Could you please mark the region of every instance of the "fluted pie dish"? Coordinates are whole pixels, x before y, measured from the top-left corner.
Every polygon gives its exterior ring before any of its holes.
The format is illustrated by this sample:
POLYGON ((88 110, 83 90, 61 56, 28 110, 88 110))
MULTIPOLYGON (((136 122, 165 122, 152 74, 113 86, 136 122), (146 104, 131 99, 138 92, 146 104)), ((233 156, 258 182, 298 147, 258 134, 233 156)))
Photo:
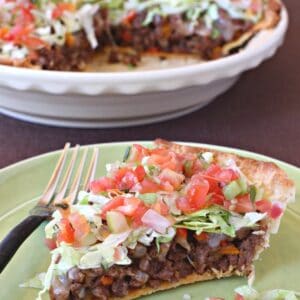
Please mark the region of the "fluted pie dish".
MULTIPOLYGON (((288 16, 285 8, 278 0, 260 1, 247 1, 247 7, 244 1, 206 1, 196 4, 181 0, 176 5, 168 0, 157 3, 153 1, 121 1, 120 7, 111 8, 109 2, 99 0, 92 3, 77 1, 75 5, 49 4, 36 7, 32 4, 17 9, 27 12, 22 22, 32 22, 21 29, 15 22, 19 18, 12 18, 5 27, 0 20, 0 90, 1 94, 0 105, 2 113, 26 120, 51 125, 85 127, 111 127, 143 124, 167 119, 182 115, 200 108, 231 87, 243 72, 256 67, 263 61, 273 55, 282 43, 288 24, 288 16)), ((4 6, 6 19, 11 17, 10 7, 19 1, 2 1, 9 7, 4 6)))

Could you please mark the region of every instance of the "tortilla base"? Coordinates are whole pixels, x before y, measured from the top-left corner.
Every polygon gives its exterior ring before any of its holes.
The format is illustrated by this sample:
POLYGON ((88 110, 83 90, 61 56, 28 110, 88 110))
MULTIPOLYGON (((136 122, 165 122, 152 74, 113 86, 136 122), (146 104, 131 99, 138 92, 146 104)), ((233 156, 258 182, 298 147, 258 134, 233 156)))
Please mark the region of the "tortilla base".
POLYGON ((195 273, 188 276, 176 282, 162 282, 160 286, 156 288, 147 287, 131 291, 127 296, 123 297, 115 297, 109 299, 113 300, 130 300, 138 298, 142 296, 150 295, 157 292, 172 289, 181 286, 194 283, 206 281, 214 279, 219 279, 234 276, 234 275, 239 276, 245 276, 251 273, 251 268, 242 272, 230 270, 226 272, 220 273, 222 272, 207 272, 201 275, 195 273))

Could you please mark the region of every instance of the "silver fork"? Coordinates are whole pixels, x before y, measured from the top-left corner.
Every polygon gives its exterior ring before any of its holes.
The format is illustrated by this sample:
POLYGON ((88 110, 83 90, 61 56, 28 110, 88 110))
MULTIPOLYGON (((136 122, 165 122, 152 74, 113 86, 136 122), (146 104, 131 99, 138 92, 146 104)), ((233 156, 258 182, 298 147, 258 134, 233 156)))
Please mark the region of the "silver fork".
POLYGON ((48 220, 51 216, 56 207, 59 207, 67 209, 69 205, 76 203, 77 196, 79 189, 88 190, 89 181, 94 180, 99 153, 99 149, 96 147, 93 148, 93 152, 84 179, 82 177, 88 154, 89 148, 85 148, 82 155, 77 168, 74 167, 78 159, 80 146, 78 144, 74 149, 70 150, 70 144, 67 143, 62 152, 55 167, 52 175, 40 199, 35 207, 30 211, 29 215, 20 223, 14 227, 0 243, 0 273, 1 273, 22 244, 39 225, 44 221, 48 220), (71 158, 69 164, 66 166, 66 159, 69 152, 72 152, 71 158), (72 174, 74 178, 71 183, 72 174))

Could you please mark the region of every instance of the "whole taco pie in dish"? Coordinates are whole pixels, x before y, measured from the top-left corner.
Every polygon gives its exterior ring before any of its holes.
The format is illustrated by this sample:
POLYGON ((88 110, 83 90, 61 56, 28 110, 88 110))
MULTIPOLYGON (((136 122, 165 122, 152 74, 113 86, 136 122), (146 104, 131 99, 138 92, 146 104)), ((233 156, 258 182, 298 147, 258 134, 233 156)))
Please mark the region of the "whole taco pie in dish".
POLYGON ((106 175, 90 183, 90 190, 80 192, 77 203, 62 205, 53 214, 53 219, 45 226, 46 242, 51 250, 52 259, 48 271, 39 277, 42 283, 43 289, 39 294, 39 300, 45 292, 49 291, 52 299, 133 299, 146 295, 186 284, 236 275, 241 276, 250 276, 253 272, 253 262, 269 244, 270 233, 277 233, 281 218, 288 203, 295 199, 295 188, 293 183, 282 170, 273 163, 258 161, 222 152, 157 140, 152 148, 133 143, 123 160, 106 165, 106 175))
POLYGON ((109 63, 122 63, 132 66, 138 66, 144 54, 155 56, 162 60, 167 59, 169 55, 189 55, 202 60, 211 60, 226 56, 245 46, 250 39, 259 31, 275 27, 280 19, 282 5, 280 0, 175 0, 67 0, 63 1, 45 0, 0 0, 0 64, 51 70, 76 71, 85 71, 87 64, 92 63, 96 54, 104 54, 109 63))

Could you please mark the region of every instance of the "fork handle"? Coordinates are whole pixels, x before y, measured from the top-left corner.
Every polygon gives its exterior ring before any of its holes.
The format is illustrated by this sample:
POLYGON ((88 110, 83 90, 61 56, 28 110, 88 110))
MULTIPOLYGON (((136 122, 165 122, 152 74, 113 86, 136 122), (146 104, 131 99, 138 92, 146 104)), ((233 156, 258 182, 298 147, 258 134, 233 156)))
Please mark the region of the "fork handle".
POLYGON ((0 275, 4 269, 19 248, 23 243, 31 234, 43 221, 47 220, 47 216, 42 216, 32 215, 27 217, 20 223, 13 228, 0 243, 0 275))

